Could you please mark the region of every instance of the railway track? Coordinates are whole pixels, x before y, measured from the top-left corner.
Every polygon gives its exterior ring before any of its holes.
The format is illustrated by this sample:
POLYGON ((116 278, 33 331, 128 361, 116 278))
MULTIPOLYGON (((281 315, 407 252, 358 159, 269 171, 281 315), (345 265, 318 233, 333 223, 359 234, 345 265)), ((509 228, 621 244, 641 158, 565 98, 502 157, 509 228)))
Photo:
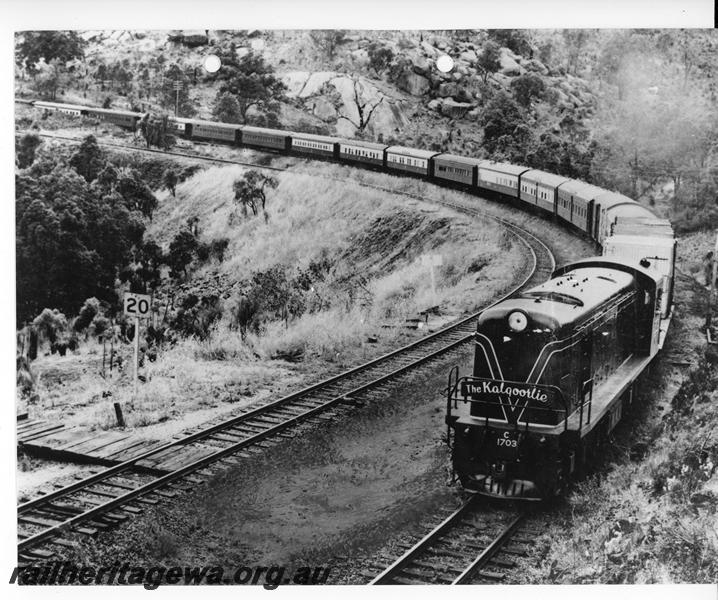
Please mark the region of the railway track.
POLYGON ((472 497, 392 564, 372 580, 372 585, 406 585, 429 584, 459 585, 473 583, 499 582, 504 580, 509 572, 516 567, 515 557, 525 555, 532 540, 520 537, 527 513, 493 510, 481 505, 479 497, 472 497))
MULTIPOLYGON (((303 425, 332 420, 342 408, 380 397, 381 387, 396 381, 413 370, 456 352, 472 339, 480 311, 418 341, 315 385, 186 436, 62 488, 43 495, 18 506, 18 557, 21 565, 52 557, 54 545, 72 544, 64 536, 69 530, 91 535, 121 523, 146 507, 202 482, 216 469, 234 464, 261 448, 293 436, 292 431, 303 425), (178 468, 168 473, 154 473, 146 466, 149 460, 158 457, 177 457, 178 468)), ((524 247, 528 258, 518 284, 497 302, 517 292, 547 279, 556 264, 550 249, 534 235, 509 220, 483 214, 505 226, 524 247)), ((182 155, 189 158, 238 164, 252 164, 190 155, 182 155)))

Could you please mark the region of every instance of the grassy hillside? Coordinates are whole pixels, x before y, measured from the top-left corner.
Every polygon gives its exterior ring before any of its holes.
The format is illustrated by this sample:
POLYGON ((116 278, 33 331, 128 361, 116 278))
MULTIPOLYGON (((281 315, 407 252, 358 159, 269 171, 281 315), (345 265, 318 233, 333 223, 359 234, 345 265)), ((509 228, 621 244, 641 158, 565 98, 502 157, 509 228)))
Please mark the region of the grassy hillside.
POLYGON ((232 182, 246 171, 243 167, 211 167, 198 172, 177 186, 176 197, 165 191, 158 193, 159 204, 146 235, 166 247, 188 220, 195 221, 199 239, 206 242, 222 238, 230 239, 223 261, 211 260, 191 265, 187 280, 178 287, 167 278, 155 297, 159 316, 167 309, 170 321, 186 297, 219 295, 218 316, 205 337, 179 337, 176 343, 162 346, 154 362, 146 361, 141 371, 148 381, 140 386, 139 401, 131 403, 130 345, 119 348, 126 366, 122 372, 101 377, 102 347, 88 338, 78 355, 40 357, 32 366, 39 375, 39 400, 32 410, 47 417, 61 414, 75 423, 103 427, 115 426, 111 400, 123 402, 129 427, 142 427, 147 435, 162 435, 215 414, 231 411, 235 405, 262 400, 385 352, 426 332, 406 329, 405 319, 434 306, 427 325, 434 328, 487 302, 511 282, 523 254, 493 221, 481 222, 438 207, 362 186, 347 180, 333 180, 333 165, 316 165, 317 174, 277 173, 278 186, 267 198, 268 218, 245 216, 233 200, 232 182), (233 322, 238 298, 250 288, 255 276, 279 273, 286 275, 292 302, 300 302, 301 312, 263 312, 244 342, 233 322), (435 272, 436 292, 432 289, 430 272, 421 259, 428 253, 442 255, 443 263, 435 272), (299 286, 300 275, 313 272, 310 288, 299 286))

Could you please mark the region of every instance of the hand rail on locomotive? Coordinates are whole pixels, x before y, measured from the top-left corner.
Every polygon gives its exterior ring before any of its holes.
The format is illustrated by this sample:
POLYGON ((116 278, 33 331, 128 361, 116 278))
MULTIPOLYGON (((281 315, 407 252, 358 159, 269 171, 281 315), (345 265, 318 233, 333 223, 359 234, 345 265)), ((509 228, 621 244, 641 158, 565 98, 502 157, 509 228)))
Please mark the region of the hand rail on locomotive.
MULTIPOLYGON (((458 400, 476 405, 482 405, 495 408, 497 403, 484 400, 479 400, 463 395, 460 399, 457 391, 460 387, 462 381, 470 381, 476 378, 468 376, 459 377, 459 366, 454 366, 449 373, 447 392, 447 408, 446 412, 447 434, 447 442, 450 442, 450 434, 452 418, 452 399, 454 409, 458 409, 458 400)), ((560 390, 556 389, 555 398, 559 399, 562 405, 560 409, 538 406, 527 403, 523 410, 542 411, 552 414, 562 414, 564 432, 568 430, 568 420, 571 414, 566 400, 560 390)), ((580 414, 579 427, 583 426, 584 405, 588 404, 588 417, 587 424, 590 420, 592 396, 588 402, 582 402, 580 406, 580 414)), ((528 425, 554 427, 560 423, 560 419, 556 424, 530 423, 529 420, 522 420, 523 426, 528 431, 528 425)), ((516 429, 519 429, 519 418, 513 424, 516 429)), ((489 417, 485 416, 485 426, 489 427, 489 417)))

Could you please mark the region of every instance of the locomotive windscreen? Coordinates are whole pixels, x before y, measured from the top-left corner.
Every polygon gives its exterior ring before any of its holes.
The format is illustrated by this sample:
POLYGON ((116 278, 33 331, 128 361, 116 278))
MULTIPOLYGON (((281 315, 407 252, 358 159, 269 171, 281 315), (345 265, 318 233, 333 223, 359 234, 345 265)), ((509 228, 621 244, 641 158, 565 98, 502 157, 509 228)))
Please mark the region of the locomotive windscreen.
POLYGON ((474 376, 520 382, 526 381, 538 356, 545 345, 552 340, 551 332, 540 330, 535 331, 513 332, 506 331, 505 326, 497 324, 503 331, 493 331, 491 327, 484 328, 480 333, 489 339, 482 342, 482 335, 479 336, 479 344, 475 355, 474 376), (492 360, 492 350, 491 345, 496 356, 496 360, 492 360))

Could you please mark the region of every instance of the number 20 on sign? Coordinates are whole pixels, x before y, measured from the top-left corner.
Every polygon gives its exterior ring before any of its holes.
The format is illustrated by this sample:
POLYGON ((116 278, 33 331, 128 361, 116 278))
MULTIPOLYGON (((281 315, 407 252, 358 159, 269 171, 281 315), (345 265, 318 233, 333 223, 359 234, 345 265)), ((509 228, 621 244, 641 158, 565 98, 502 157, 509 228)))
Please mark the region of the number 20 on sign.
POLYGON ((133 383, 134 395, 134 399, 137 399, 137 388, 139 361, 139 332, 140 318, 144 318, 150 316, 151 304, 151 299, 149 295, 125 293, 124 298, 124 313, 129 317, 133 317, 135 326, 134 331, 134 378, 133 383))
POLYGON ((124 314, 129 317, 142 318, 150 317, 151 299, 149 295, 129 293, 125 293, 124 298, 124 314))

